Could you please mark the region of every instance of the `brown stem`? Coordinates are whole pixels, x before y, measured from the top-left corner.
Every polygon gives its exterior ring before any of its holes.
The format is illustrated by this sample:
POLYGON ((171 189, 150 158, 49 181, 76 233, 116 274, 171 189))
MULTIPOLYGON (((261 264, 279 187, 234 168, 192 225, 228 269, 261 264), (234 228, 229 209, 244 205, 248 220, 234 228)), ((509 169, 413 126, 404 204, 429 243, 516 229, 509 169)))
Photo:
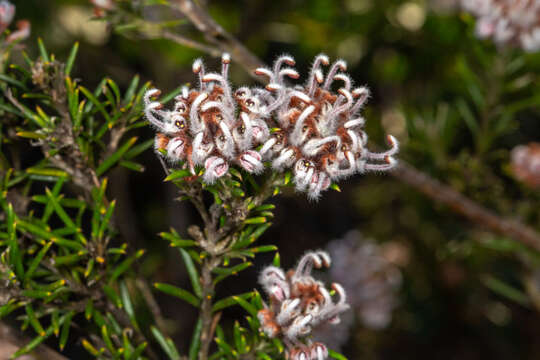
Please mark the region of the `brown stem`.
MULTIPOLYGON (((92 198, 92 189, 100 184, 96 171, 88 162, 77 144, 72 120, 67 105, 67 99, 62 70, 57 75, 60 79, 51 82, 52 86, 43 86, 42 90, 49 93, 54 107, 60 116, 60 121, 54 128, 53 133, 49 139, 38 142, 44 155, 54 166, 63 170, 70 175, 73 183, 83 192, 86 199, 90 202, 92 198), (55 148, 60 150, 56 155, 48 156, 52 148, 49 141, 55 139, 55 148)), ((143 332, 133 326, 129 318, 124 312, 118 309, 110 302, 106 302, 105 307, 114 314, 116 319, 125 327, 130 327, 134 329, 134 338, 140 342, 147 341, 143 332)), ((121 118, 119 122, 119 126, 111 131, 111 136, 108 148, 104 151, 105 157, 111 154, 116 150, 121 139, 127 130, 125 124, 126 118, 121 118)), ((155 317, 158 326, 164 333, 161 318, 156 311, 157 304, 151 292, 147 291, 143 296, 148 301, 148 305, 155 317)), ((76 291, 82 292, 93 297, 107 300, 100 288, 87 289, 75 286, 75 282, 69 285, 76 291)), ((3 95, 16 107, 24 113, 24 108, 12 94, 10 89, 6 89, 3 95)), ((98 244, 95 251, 90 251, 96 256, 103 257, 107 246, 108 238, 106 238, 103 244, 98 244)), ((146 354, 152 359, 159 359, 151 347, 147 347, 146 354)), ((150 288, 146 283, 146 279, 138 278, 138 282, 145 283, 144 288, 150 288)), ((89 249, 96 245, 90 242, 89 249)), ((105 197, 104 201, 107 205, 108 201, 105 197)), ((115 227, 114 220, 110 223, 115 227)), ((61 64, 59 68, 64 69, 61 64)))
MULTIPOLYGON (((26 344, 32 340, 28 338, 12 328, 0 322, 0 346, 2 349, 2 356, 6 356, 6 358, 9 358, 8 353, 12 351, 14 353, 20 348, 26 345, 26 344)), ((34 353, 39 354, 39 358, 53 360, 67 360, 67 358, 43 344, 40 344, 34 352, 34 353)))
POLYGON ((167 39, 176 43, 180 45, 192 48, 207 53, 213 57, 217 57, 221 56, 222 51, 219 49, 196 41, 178 34, 173 33, 169 31, 163 31, 161 34, 163 38, 167 39))
POLYGON ((214 44, 222 50, 230 53, 232 57, 246 69, 250 75, 253 75, 253 70, 265 65, 260 59, 250 51, 239 41, 220 26, 203 8, 196 4, 191 0, 172 0, 171 4, 183 13, 206 38, 210 42, 214 44))
POLYGON ((412 186, 429 197, 433 200, 449 206, 452 210, 474 222, 494 232, 514 239, 530 247, 540 251, 540 236, 536 231, 524 224, 516 220, 501 217, 490 210, 485 208, 448 186, 444 184, 404 162, 400 162, 395 171, 391 174, 400 181, 412 186))
POLYGON ((212 314, 213 299, 215 291, 215 286, 213 280, 212 272, 220 262, 220 257, 214 257, 204 262, 201 274, 201 283, 203 290, 203 297, 200 309, 200 316, 202 323, 202 329, 200 338, 201 344, 199 352, 199 360, 205 360, 208 358, 209 350, 212 340, 213 319, 212 314))

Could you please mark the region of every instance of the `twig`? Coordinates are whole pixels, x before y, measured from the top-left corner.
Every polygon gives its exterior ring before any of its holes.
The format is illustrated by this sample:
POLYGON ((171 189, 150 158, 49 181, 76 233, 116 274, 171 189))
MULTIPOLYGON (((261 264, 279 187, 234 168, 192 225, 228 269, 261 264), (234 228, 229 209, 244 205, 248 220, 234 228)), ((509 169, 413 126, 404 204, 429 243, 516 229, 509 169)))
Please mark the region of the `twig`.
MULTIPOLYGON (((0 340, 5 343, 12 344, 14 349, 15 350, 24 346, 32 340, 27 338, 17 331, 6 325, 7 324, 0 323, 0 340)), ((40 353, 39 358, 53 360, 67 360, 67 358, 43 344, 40 344, 34 352, 35 353, 40 353)), ((1 357, 10 355, 9 354, 3 353, 1 357)), ((5 346, 2 346, 3 350, 5 350, 5 346)))
POLYGON ((219 257, 213 257, 204 262, 202 268, 201 279, 203 291, 203 297, 200 310, 200 315, 202 323, 202 329, 200 339, 201 343, 198 360, 206 360, 208 357, 209 350, 212 339, 213 326, 212 311, 213 300, 215 291, 215 285, 213 281, 212 272, 219 264, 222 259, 219 257))
POLYGON ((157 328, 163 333, 167 333, 166 328, 165 320, 161 312, 161 310, 151 290, 146 281, 139 278, 135 280, 136 285, 141 293, 151 312, 153 316, 156 323, 157 328))
MULTIPOLYGON (((449 205, 452 210, 493 231, 515 239, 530 247, 540 250, 540 235, 533 229, 518 221, 502 218, 456 191, 404 162, 400 162, 393 174, 396 178, 416 188, 434 200, 449 205)), ((184 13, 190 20, 207 38, 218 46, 234 55, 236 61, 242 64, 245 69, 251 70, 257 67, 266 66, 261 61, 237 40, 228 33, 211 18, 209 14, 190 0, 175 0, 178 9, 184 13)))
MULTIPOLYGON (((540 251, 540 236, 532 229, 517 221, 502 218, 491 211, 485 208, 444 184, 404 162, 400 162, 397 168, 392 174, 399 180, 414 187, 435 201, 448 205, 452 210, 485 227, 492 231, 511 237, 540 251)), ((185 15, 205 37, 210 42, 222 50, 227 52, 252 75, 255 68, 266 66, 262 61, 212 19, 206 11, 191 0, 171 0, 171 4, 185 15)), ((212 330, 211 299, 206 296, 213 294, 214 288, 211 279, 211 263, 209 259, 202 267, 202 284, 205 290, 201 313, 203 321, 203 327, 201 337, 201 347, 199 353, 199 360, 207 360, 211 340, 209 336, 212 330)), ((202 203, 196 201, 194 204, 201 214, 206 225, 205 232, 208 237, 208 229, 219 237, 225 237, 232 229, 223 226, 227 231, 219 230, 216 234, 216 229, 211 227, 208 214, 202 203)), ((266 194, 261 194, 261 198, 255 199, 259 201, 264 200, 266 194)), ((182 45, 189 46, 185 41, 182 45)))
POLYGON ((170 40, 178 44, 202 51, 214 57, 218 57, 221 56, 222 51, 215 47, 200 43, 196 41, 180 35, 173 33, 169 31, 163 31, 161 34, 163 38, 170 40))
POLYGON ((412 186, 432 199, 448 206, 454 211, 474 222, 492 231, 512 238, 530 247, 540 251, 540 235, 536 231, 524 224, 516 220, 504 218, 485 208, 448 186, 444 184, 404 162, 400 162, 395 171, 391 174, 400 181, 412 186))
POLYGON ((230 53, 232 57, 246 69, 249 74, 253 76, 253 70, 259 67, 264 66, 263 62, 234 37, 222 28, 203 8, 196 4, 191 0, 172 0, 171 5, 183 13, 204 36, 210 42, 214 44, 222 50, 230 53))

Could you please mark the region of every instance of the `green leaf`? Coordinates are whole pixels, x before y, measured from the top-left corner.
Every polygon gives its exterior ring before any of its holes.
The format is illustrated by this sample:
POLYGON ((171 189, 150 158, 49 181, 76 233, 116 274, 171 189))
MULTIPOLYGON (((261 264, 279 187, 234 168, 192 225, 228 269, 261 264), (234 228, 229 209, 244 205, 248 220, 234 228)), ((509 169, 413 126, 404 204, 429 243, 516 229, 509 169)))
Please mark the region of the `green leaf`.
MULTIPOLYGON (((80 91, 84 94, 93 105, 95 105, 98 110, 99 110, 106 120, 107 123, 112 124, 112 120, 108 113, 101 102, 97 99, 95 95, 90 92, 89 90, 82 86, 79 86, 80 91)), ((103 80, 104 83, 107 80, 103 80)), ((102 86, 102 84, 99 85, 102 86)))
POLYGON ((336 183, 332 183, 330 186, 331 189, 338 192, 341 192, 341 188, 336 183))
POLYGON ((171 181, 186 177, 191 175, 190 171, 185 169, 181 169, 173 172, 164 179, 164 181, 171 181))
POLYGON ((274 266, 279 268, 280 266, 281 268, 280 260, 280 256, 279 252, 276 252, 276 253, 273 260, 273 264, 274 266))
POLYGON ((107 79, 107 83, 112 90, 115 96, 116 100, 116 104, 119 104, 121 100, 120 99, 120 91, 116 83, 111 79, 107 79))
POLYGON ((110 156, 102 162, 96 170, 96 175, 100 176, 104 173, 116 163, 120 160, 120 159, 127 151, 137 140, 137 137, 133 137, 127 141, 116 151, 110 156))
POLYGON ((248 352, 250 350, 250 346, 247 343, 246 337, 245 334, 247 331, 245 328, 241 327, 238 321, 235 321, 235 323, 233 329, 233 334, 236 348, 240 354, 244 354, 248 352))
POLYGON ((175 286, 169 284, 159 283, 155 283, 154 286, 157 289, 167 294, 174 296, 183 300, 191 304, 197 308, 200 304, 200 300, 189 292, 185 290, 175 286))
POLYGON ((43 62, 47 62, 46 63, 50 62, 50 61, 47 50, 46 49, 44 45, 43 41, 39 36, 38 41, 38 46, 41 58, 42 58, 43 62))
POLYGON ((140 359, 142 354, 148 345, 148 343, 146 342, 144 342, 140 344, 129 357, 128 360, 138 360, 140 359))
POLYGON ((137 360, 141 359, 141 356, 144 351, 148 347, 148 343, 146 342, 144 342, 138 346, 128 358, 128 360, 137 360))
POLYGON ((79 42, 75 42, 74 46, 72 48, 69 56, 65 66, 65 74, 68 76, 70 76, 73 65, 76 58, 79 46, 79 42))
POLYGON ((73 311, 69 311, 65 316, 64 320, 60 334, 59 346, 60 350, 63 350, 67 342, 72 319, 75 314, 75 312, 73 311))
MULTIPOLYGON (((22 255, 19 248, 16 231, 16 217, 11 203, 7 205, 6 214, 6 218, 8 238, 9 256, 9 262, 14 268, 16 274, 18 278, 24 278, 24 270, 22 262, 22 255)), ((20 224, 20 220, 18 220, 17 224, 20 224)))
POLYGON ((125 153, 124 158, 127 159, 131 159, 137 156, 148 149, 152 147, 154 143, 154 139, 150 139, 148 140, 138 144, 133 147, 127 152, 125 153))
POLYGON ((58 216, 64 223, 67 227, 77 229, 76 225, 62 207, 57 200, 55 196, 51 192, 48 188, 45 191, 50 204, 52 205, 55 211, 58 216))
POLYGON ((34 132, 22 131, 18 132, 17 131, 16 135, 23 138, 36 139, 40 140, 46 138, 46 135, 34 132))
POLYGON ((267 222, 267 219, 264 217, 253 217, 255 218, 250 218, 245 220, 244 223, 247 224, 263 224, 267 222))
POLYGON ((130 268, 132 263, 137 259, 141 257, 145 252, 142 248, 133 255, 124 260, 120 265, 116 266, 109 279, 109 283, 113 283, 117 278, 130 268))
POLYGON ((25 84, 9 76, 2 74, 0 74, 0 81, 3 81, 10 84, 18 87, 24 90, 27 90, 25 84))
POLYGON ((114 201, 111 201, 106 211, 101 220, 101 223, 98 232, 97 237, 98 239, 102 239, 104 237, 105 233, 107 227, 110 226, 110 220, 114 211, 116 204, 116 200, 112 200, 114 201))
POLYGON ((109 334, 109 331, 106 325, 105 324, 101 326, 101 338, 104 340, 105 344, 111 353, 114 355, 118 352, 113 344, 113 343, 109 334))
POLYGON ((169 359, 174 360, 179 360, 181 359, 179 354, 171 339, 167 338, 165 338, 161 332, 155 327, 151 325, 151 332, 169 358, 169 359))
POLYGON ((489 275, 482 277, 482 283, 490 289, 495 292, 525 307, 530 307, 530 301, 527 295, 523 292, 511 286, 504 282, 489 275))
POLYGON ((202 298, 203 294, 201 289, 199 275, 197 270, 194 264, 192 259, 188 253, 188 252, 181 248, 178 248, 186 266, 188 273, 192 286, 194 292, 197 297, 202 298))
POLYGON ((30 167, 32 168, 27 168, 25 171, 29 174, 34 174, 43 176, 47 176, 59 178, 68 178, 69 176, 66 172, 61 170, 50 168, 40 168, 30 167))
MULTIPOLYGON (((92 355, 97 358, 101 355, 102 351, 98 351, 87 339, 82 339, 82 341, 81 342, 83 347, 92 355)), ((103 351, 106 349, 102 349, 103 351)))
POLYGON ((85 257, 88 252, 86 249, 75 254, 73 254, 62 256, 57 256, 53 258, 53 264, 56 266, 61 266, 70 265, 77 262, 83 258, 85 257))
POLYGON ((249 313, 254 317, 256 318, 257 316, 258 310, 251 304, 245 300, 241 297, 237 296, 233 296, 233 299, 249 313))
POLYGON ((130 170, 138 172, 144 172, 145 168, 143 165, 135 162, 123 160, 119 162, 119 165, 124 167, 130 170))
POLYGON ((32 276, 35 271, 41 262, 43 258, 52 245, 52 241, 48 241, 50 242, 46 243, 34 258, 31 263, 25 275, 25 282, 26 282, 31 279, 32 276))
POLYGON ((247 249, 247 251, 250 251, 254 253, 261 253, 266 252, 277 251, 278 249, 278 247, 274 245, 264 245, 266 246, 261 246, 253 248, 247 249))
POLYGON ((34 312, 33 308, 31 304, 27 304, 25 308, 29 321, 31 325, 35 331, 39 336, 45 336, 45 332, 34 312))
POLYGON ((192 335, 191 344, 189 350, 189 359, 192 360, 196 360, 200 346, 200 337, 202 329, 202 319, 199 317, 192 335))
POLYGON ((238 359, 238 353, 223 339, 218 337, 215 340, 216 343, 221 350, 225 352, 225 354, 229 355, 236 359, 237 357, 238 359))
POLYGON ((119 285, 120 291, 120 295, 124 309, 128 315, 131 321, 131 322, 135 328, 138 328, 137 319, 136 321, 136 316, 131 300, 129 292, 127 286, 125 282, 121 282, 119 285))
POLYGON ((237 305, 238 303, 235 298, 239 297, 245 299, 243 300, 247 300, 253 296, 253 292, 249 292, 243 294, 235 295, 227 297, 218 301, 213 305, 212 310, 214 312, 218 311, 231 306, 237 305))
POLYGON ((348 359, 344 356, 332 350, 328 349, 329 357, 334 359, 341 360, 346 360, 348 359))
POLYGON ((478 124, 468 105, 467 104, 463 99, 459 99, 456 104, 461 115, 466 124, 474 135, 479 135, 480 131, 479 125, 478 124))
POLYGON ((43 334, 35 338, 28 343, 28 344, 21 348, 10 357, 10 359, 15 359, 34 350, 35 348, 49 337, 51 336, 54 330, 53 326, 51 325, 43 334))
POLYGON ((221 276, 216 277, 214 280, 214 284, 216 284, 223 280, 229 276, 233 275, 237 275, 240 272, 252 266, 254 264, 248 261, 247 262, 243 262, 237 265, 230 268, 217 268, 213 269, 213 272, 218 274, 221 276))
POLYGON ((124 99, 124 103, 126 104, 130 102, 135 94, 135 92, 138 86, 140 79, 139 75, 136 75, 132 80, 127 90, 126 91, 124 99))
POLYGON ((121 308, 123 307, 122 302, 115 289, 112 287, 108 285, 104 285, 103 287, 103 291, 106 295, 113 303, 116 307, 121 308))
POLYGON ((256 356, 257 354, 257 359, 262 360, 272 360, 272 358, 266 354, 259 351, 257 351, 256 356))
POLYGON ((169 93, 164 96, 160 99, 160 102, 164 104, 168 102, 178 95, 182 92, 182 88, 186 85, 181 85, 169 93))

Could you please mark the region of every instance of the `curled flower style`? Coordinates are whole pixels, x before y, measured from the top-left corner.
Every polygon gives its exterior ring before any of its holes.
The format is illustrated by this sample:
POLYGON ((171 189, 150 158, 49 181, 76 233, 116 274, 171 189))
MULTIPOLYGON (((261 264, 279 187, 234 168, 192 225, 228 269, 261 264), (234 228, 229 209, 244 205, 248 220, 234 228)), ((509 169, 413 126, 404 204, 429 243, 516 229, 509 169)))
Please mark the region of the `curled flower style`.
POLYGON ((477 35, 482 38, 492 38, 494 42, 500 45, 511 44, 517 45, 527 51, 532 52, 540 50, 540 0, 462 0, 462 7, 477 17, 476 30, 477 35))
POLYGON ((322 191, 327 189, 333 181, 359 173, 390 170, 396 163, 393 157, 398 151, 398 141, 392 136, 387 136, 391 147, 388 151, 381 153, 374 153, 366 149, 367 135, 362 129, 365 119, 358 114, 369 97, 369 90, 364 87, 353 88, 352 80, 345 72, 346 64, 342 59, 334 62, 325 76, 321 67, 329 65, 329 58, 322 54, 316 57, 305 85, 292 87, 286 85, 285 77, 298 78, 298 74, 293 68, 282 65, 294 66, 294 60, 288 56, 283 56, 277 59, 272 69, 259 68, 255 72, 269 79, 266 89, 275 95, 275 101, 267 106, 275 112, 275 119, 279 130, 273 134, 260 150, 264 159, 271 160, 272 168, 279 171, 292 168, 296 189, 307 192, 309 197, 316 199, 322 191), (340 82, 343 86, 333 93, 331 86, 336 82, 340 82))
POLYGON ((339 315, 348 309, 345 291, 341 285, 333 283, 332 288, 338 295, 339 299, 335 303, 323 283, 313 278, 311 274, 313 268, 330 267, 330 257, 326 252, 322 251, 307 252, 301 259, 295 269, 291 269, 286 273, 281 269, 274 266, 269 266, 264 269, 259 277, 259 281, 269 298, 269 304, 264 304, 265 308, 258 313, 258 318, 262 329, 269 338, 281 338, 287 347, 287 357, 291 360, 325 360, 328 356, 328 348, 321 342, 312 342, 309 336, 314 328, 326 324, 336 324, 340 322, 339 315))
POLYGON ((527 145, 520 145, 514 148, 511 153, 511 163, 513 172, 516 178, 532 187, 540 187, 540 143, 531 143, 527 145))
POLYGON ((209 184, 226 174, 231 165, 239 166, 249 173, 260 174, 264 169, 264 160, 276 171, 292 170, 297 191, 307 192, 310 198, 315 199, 335 181, 359 173, 390 170, 395 164, 394 156, 398 151, 398 142, 393 136, 387 136, 392 148, 382 153, 374 153, 366 149, 367 135, 362 129, 365 120, 358 114, 369 96, 369 91, 363 87, 353 88, 351 79, 345 74, 346 64, 341 60, 336 61, 325 76, 321 67, 330 64, 325 54, 316 57, 307 82, 304 86, 289 86, 285 79, 296 79, 300 76, 294 68, 294 59, 289 56, 280 56, 271 69, 259 68, 254 72, 269 79, 265 89, 244 87, 233 90, 228 81, 229 55, 223 54, 221 73, 207 73, 201 60, 197 59, 193 64, 193 72, 198 75, 199 84, 197 89, 184 88, 181 95, 177 96, 173 110, 163 110, 163 105, 153 99, 161 93, 156 89, 149 90, 145 95, 145 114, 150 123, 158 129, 156 140, 156 150, 172 161, 184 160, 194 175, 196 165, 205 166, 203 180, 209 184), (332 85, 339 81, 343 86, 333 93, 332 85))

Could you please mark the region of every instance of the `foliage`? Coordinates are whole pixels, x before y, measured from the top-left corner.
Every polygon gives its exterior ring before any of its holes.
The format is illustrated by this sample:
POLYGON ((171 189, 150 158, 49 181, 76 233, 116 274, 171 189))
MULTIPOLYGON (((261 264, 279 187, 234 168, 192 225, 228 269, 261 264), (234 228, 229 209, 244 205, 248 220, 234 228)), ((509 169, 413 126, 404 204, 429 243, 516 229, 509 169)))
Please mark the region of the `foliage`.
MULTIPOLYGON (((321 248, 353 227, 378 240, 384 249, 401 249, 396 261, 405 276, 392 323, 387 331, 375 332, 356 325, 346 346, 340 350, 350 358, 420 358, 489 357, 497 359, 534 356, 534 332, 539 318, 538 251, 510 235, 498 233, 477 218, 464 219, 458 207, 436 205, 436 197, 414 192, 405 176, 367 176, 342 182, 343 193, 327 192, 317 207, 294 194, 290 173, 255 176, 234 168, 211 186, 184 170, 162 169, 151 150, 154 141, 142 115, 142 97, 152 78, 158 88, 173 89, 159 99, 163 103, 179 94, 178 82, 192 79, 190 63, 203 52, 219 57, 224 47, 235 43, 228 37, 204 34, 179 9, 180 1, 114 1, 114 7, 97 10, 92 20, 89 1, 67 0, 59 2, 28 1, 17 4, 18 14, 31 20, 33 32, 46 40, 23 42, 5 43, 9 30, 2 35, 0 78, 0 316, 5 323, 20 325, 28 339, 14 357, 46 345, 72 358, 177 359, 283 359, 285 345, 262 334, 256 313, 265 307, 256 286, 256 275, 265 263, 288 267, 305 249, 321 248), (78 23, 96 26, 89 30, 65 20, 77 14, 78 23), (127 198, 113 186, 125 187, 127 198)), ((517 221, 537 233, 540 228, 539 191, 515 179, 510 160, 511 148, 538 139, 540 64, 538 54, 524 54, 520 49, 499 47, 474 37, 475 18, 457 8, 440 10, 439 1, 353 0, 279 1, 269 2, 197 1, 219 24, 267 62, 286 51, 294 55, 302 73, 320 51, 347 60, 352 77, 373 91, 365 116, 372 142, 382 144, 383 133, 394 133, 402 145, 399 158, 504 220, 517 221)), ((235 52, 230 77, 249 83, 247 72, 235 69, 235 52)), ((337 352, 329 353, 335 359, 345 358, 337 352)))

